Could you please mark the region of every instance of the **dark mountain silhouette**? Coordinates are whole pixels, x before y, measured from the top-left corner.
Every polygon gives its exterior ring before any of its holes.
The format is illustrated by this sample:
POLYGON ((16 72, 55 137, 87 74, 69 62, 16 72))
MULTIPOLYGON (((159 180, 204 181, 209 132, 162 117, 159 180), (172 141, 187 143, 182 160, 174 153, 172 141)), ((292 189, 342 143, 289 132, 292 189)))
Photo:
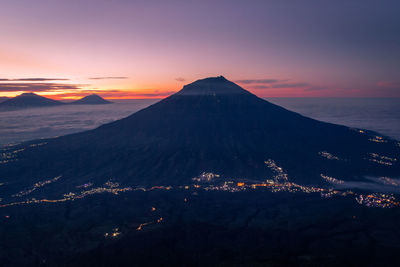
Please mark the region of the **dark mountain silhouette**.
MULTIPOLYGON (((62 105, 66 104, 66 103, 48 98, 40 96, 36 94, 32 93, 24 93, 20 95, 13 98, 7 98, 3 100, 0 97, 0 110, 9 110, 26 108, 41 107, 46 107, 62 105)), ((86 104, 90 105, 103 104, 108 104, 113 103, 104 99, 98 95, 92 94, 76 101, 67 104, 86 104)))
POLYGON ((113 102, 104 99, 100 96, 96 94, 92 94, 87 96, 86 96, 80 99, 70 103, 71 104, 87 104, 91 105, 102 104, 110 104, 113 102))
POLYGON ((54 193, 65 193, 67 189, 89 181, 101 184, 112 178, 124 184, 145 185, 157 184, 172 185, 189 183, 192 178, 205 171, 217 173, 225 177, 265 180, 271 177, 272 171, 266 166, 265 161, 271 159, 284 169, 292 181, 303 184, 314 184, 318 185, 328 183, 319 175, 324 174, 343 180, 352 181, 364 181, 366 176, 386 176, 395 177, 400 174, 399 162, 395 161, 385 165, 378 162, 386 159, 373 157, 371 153, 394 159, 400 151, 397 141, 379 136, 374 132, 357 130, 308 118, 280 107, 262 99, 220 76, 196 81, 183 87, 181 91, 128 117, 102 126, 93 130, 38 142, 47 142, 44 146, 32 147, 27 143, 13 149, 26 149, 18 153, 17 161, 5 164, 0 169, 0 176, 12 180, 9 187, 35 182, 38 177, 45 179, 61 175, 64 177, 51 187, 54 193))
POLYGON ((11 98, 7 97, 0 97, 0 103, 5 101, 11 98))
POLYGON ((43 97, 33 93, 24 93, 22 94, 17 96, 0 103, 0 108, 18 108, 39 107, 45 107, 61 105, 66 104, 62 102, 44 97, 43 97))

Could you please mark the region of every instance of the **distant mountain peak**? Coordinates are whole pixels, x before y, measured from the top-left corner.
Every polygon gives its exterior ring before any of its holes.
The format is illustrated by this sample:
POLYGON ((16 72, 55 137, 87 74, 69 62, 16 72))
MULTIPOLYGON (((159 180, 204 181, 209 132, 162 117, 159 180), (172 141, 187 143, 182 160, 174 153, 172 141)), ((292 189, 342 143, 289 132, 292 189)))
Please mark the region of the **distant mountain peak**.
POLYGON ((51 106, 62 105, 66 103, 63 103, 63 102, 44 97, 31 92, 27 92, 29 93, 23 93, 13 98, 7 100, 1 103, 0 107, 25 108, 28 107, 34 107, 51 106))
POLYGON ((99 104, 109 104, 113 102, 106 100, 100 96, 96 94, 91 94, 71 103, 72 104, 88 104, 92 105, 99 104))
POLYGON ((31 92, 26 92, 28 93, 23 93, 18 96, 40 96, 36 94, 31 92))

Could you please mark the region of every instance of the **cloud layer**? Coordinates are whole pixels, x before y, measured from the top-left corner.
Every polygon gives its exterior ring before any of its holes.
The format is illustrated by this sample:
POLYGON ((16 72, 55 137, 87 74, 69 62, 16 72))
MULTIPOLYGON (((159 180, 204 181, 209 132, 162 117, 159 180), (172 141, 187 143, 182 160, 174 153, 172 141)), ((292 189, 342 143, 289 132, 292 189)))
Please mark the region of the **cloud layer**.
POLYGON ((255 89, 274 89, 283 88, 281 89, 288 88, 303 88, 312 86, 308 83, 300 82, 286 82, 290 80, 288 79, 279 79, 270 78, 266 79, 249 79, 237 80, 234 82, 241 84, 250 86, 250 88, 255 89))
POLYGON ((119 77, 91 77, 88 79, 93 80, 100 80, 115 79, 127 79, 130 77, 125 77, 121 76, 119 77))
POLYGON ((20 91, 33 92, 56 91, 70 90, 74 90, 81 89, 81 87, 86 85, 73 84, 53 83, 0 83, 0 92, 16 92, 20 91))
POLYGON ((62 78, 18 78, 12 79, 4 78, 0 78, 1 83, 2 82, 7 81, 17 82, 15 81, 25 81, 23 82, 29 81, 33 82, 42 81, 66 81, 70 79, 62 78))
POLYGON ((273 88, 291 88, 306 87, 310 85, 307 83, 283 83, 281 84, 274 84, 270 87, 273 88))
POLYGON ((287 80, 271 79, 245 79, 243 80, 238 80, 234 81, 237 83, 244 84, 268 84, 275 83, 281 81, 285 81, 287 80))
POLYGON ((128 99, 131 98, 133 99, 138 98, 163 98, 172 94, 176 92, 174 91, 150 91, 152 92, 138 91, 114 90, 105 90, 107 91, 99 90, 92 90, 88 89, 90 90, 81 90, 77 92, 57 94, 57 98, 63 98, 80 97, 85 96, 89 94, 98 94, 105 98, 113 99, 124 98, 128 99))

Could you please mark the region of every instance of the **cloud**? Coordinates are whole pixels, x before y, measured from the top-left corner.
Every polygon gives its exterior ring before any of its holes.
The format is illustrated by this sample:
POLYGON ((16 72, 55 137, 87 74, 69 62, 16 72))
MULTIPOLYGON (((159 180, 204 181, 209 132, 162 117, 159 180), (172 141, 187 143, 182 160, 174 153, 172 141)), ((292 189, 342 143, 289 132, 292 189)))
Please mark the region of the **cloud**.
POLYGON ((266 85, 257 85, 250 87, 253 89, 267 89, 272 88, 270 86, 266 85))
POLYGON ((55 83, 0 83, 0 92, 16 92, 18 91, 35 92, 53 91, 72 90, 81 89, 81 87, 86 86, 88 85, 71 84, 55 83))
POLYGON ((93 90, 90 89, 86 90, 82 90, 78 92, 69 93, 57 94, 57 98, 62 98, 77 97, 86 96, 86 95, 95 93, 107 98, 127 98, 125 99, 132 98, 162 98, 170 95, 175 93, 175 91, 168 91, 162 92, 156 91, 145 93, 147 92, 138 92, 113 89, 115 90, 93 90))
POLYGON ((33 81, 31 82, 38 81, 65 81, 70 79, 62 78, 18 78, 14 79, 0 78, 1 83, 2 82, 7 81, 33 81))
POLYGON ((290 80, 291 79, 246 79, 242 80, 238 80, 234 81, 237 83, 244 84, 250 86, 251 89, 268 89, 287 88, 297 88, 308 87, 312 86, 308 83, 292 82, 286 82, 290 80))
POLYGON ((180 82, 184 82, 187 80, 185 78, 179 77, 174 79, 177 81, 180 82))
POLYGON ((392 81, 379 81, 377 84, 378 87, 391 88, 400 88, 400 82, 392 81))
POLYGON ((130 77, 126 77, 120 76, 122 77, 91 77, 88 79, 93 80, 99 80, 114 79, 127 79, 130 77))
POLYGON ((137 93, 131 94, 133 93, 127 94, 130 96, 134 96, 136 97, 140 96, 145 97, 163 97, 171 95, 177 92, 173 91, 168 91, 166 92, 149 93, 137 93))
POLYGON ((307 83, 283 83, 281 84, 274 84, 270 87, 273 88, 289 88, 306 87, 310 85, 307 83))
POLYGON ((244 84, 269 84, 278 82, 287 81, 287 80, 269 79, 246 79, 242 80, 238 80, 234 81, 237 83, 244 84))
POLYGON ((306 83, 281 83, 283 84, 279 84, 263 85, 255 85, 250 87, 253 89, 264 89, 281 88, 297 88, 306 87, 310 87, 310 84, 306 83))
POLYGON ((306 86, 308 87, 303 90, 308 91, 314 91, 329 90, 335 89, 336 90, 345 90, 347 89, 339 88, 332 88, 324 86, 316 86, 308 85, 310 86, 306 86))

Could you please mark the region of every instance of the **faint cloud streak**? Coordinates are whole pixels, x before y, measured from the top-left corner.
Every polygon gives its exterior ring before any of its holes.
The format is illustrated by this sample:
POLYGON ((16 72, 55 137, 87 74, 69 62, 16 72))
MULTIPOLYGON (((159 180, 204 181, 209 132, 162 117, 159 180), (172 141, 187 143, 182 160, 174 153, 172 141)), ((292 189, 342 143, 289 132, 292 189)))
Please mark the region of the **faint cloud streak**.
POLYGON ((100 80, 115 79, 127 79, 130 77, 126 77, 120 76, 122 77, 91 77, 88 79, 93 80, 100 80))
POLYGON ((306 87, 310 85, 307 83, 284 83, 282 84, 275 84, 270 87, 273 88, 291 88, 306 87))
POLYGON ((14 81, 12 82, 19 81, 33 81, 31 82, 38 81, 64 81, 69 80, 71 79, 61 78, 17 78, 13 79, 1 78, 0 79, 1 82, 8 81, 14 81))
POLYGON ((253 89, 267 89, 272 88, 270 86, 266 85, 257 85, 250 87, 253 89))
POLYGON ((287 81, 287 80, 269 79, 246 79, 242 80, 238 80, 234 81, 237 83, 244 84, 269 84, 278 82, 287 81))
POLYGON ((68 90, 78 90, 82 87, 88 85, 78 84, 73 84, 53 83, 0 83, 0 92, 16 92, 20 91, 33 92, 57 91, 68 90))
POLYGON ((170 95, 176 93, 173 91, 166 91, 161 92, 157 91, 149 92, 139 92, 123 90, 114 89, 112 90, 93 90, 89 89, 87 90, 81 90, 77 92, 65 93, 57 94, 56 97, 59 98, 73 98, 85 96, 89 94, 94 94, 92 93, 98 94, 105 98, 112 99, 118 99, 118 98, 122 99, 126 99, 149 98, 163 98, 170 95))
POLYGON ((400 88, 400 82, 392 81, 379 81, 377 84, 378 87, 391 88, 400 88))

